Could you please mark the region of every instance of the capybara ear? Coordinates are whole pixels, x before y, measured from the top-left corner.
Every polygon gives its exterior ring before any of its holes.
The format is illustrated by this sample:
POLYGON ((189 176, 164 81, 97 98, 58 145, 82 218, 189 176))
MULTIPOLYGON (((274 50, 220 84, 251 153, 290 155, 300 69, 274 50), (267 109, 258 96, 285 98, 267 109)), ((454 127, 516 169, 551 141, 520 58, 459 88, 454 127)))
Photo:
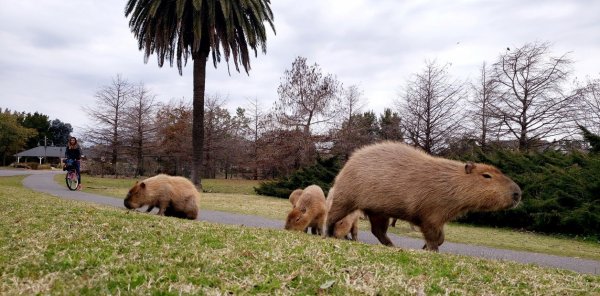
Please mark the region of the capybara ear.
POLYGON ((147 185, 143 182, 142 183, 141 181, 140 186, 143 190, 146 186, 147 185))
POLYGON ((475 168, 475 164, 471 162, 467 162, 465 166, 465 171, 467 174, 471 174, 472 172, 475 168))

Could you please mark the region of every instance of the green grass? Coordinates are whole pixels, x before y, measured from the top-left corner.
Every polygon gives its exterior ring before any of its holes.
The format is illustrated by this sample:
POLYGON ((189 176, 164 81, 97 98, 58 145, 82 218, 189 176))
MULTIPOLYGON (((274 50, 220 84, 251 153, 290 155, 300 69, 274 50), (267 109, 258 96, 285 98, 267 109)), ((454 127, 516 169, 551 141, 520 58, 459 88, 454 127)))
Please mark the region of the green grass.
MULTIPOLYGON (((480 227, 451 223, 445 226, 446 241, 522 251, 526 251, 556 255, 600 260, 600 242, 587 241, 582 239, 576 239, 503 229, 480 227)), ((284 220, 291 207, 288 200, 278 198, 244 194, 218 193, 203 193, 200 203, 201 209, 213 210, 260 216, 273 219, 284 220)), ((124 198, 129 188, 135 181, 130 179, 92 178, 86 177, 84 181, 84 191, 109 196, 124 198)), ((411 231, 407 223, 398 221, 397 227, 390 227, 389 232, 399 235, 417 238, 423 238, 420 232, 411 231)), ((223 192, 237 191, 241 184, 246 184, 244 180, 204 180, 205 184, 221 182, 223 192), (227 189, 227 184, 231 184, 234 189, 227 189)), ((370 226, 368 222, 362 220, 358 227, 362 230, 369 230, 370 226)), ((58 183, 63 183, 63 175, 55 177, 58 183)))
POLYGON ((94 295, 103 294, 151 295, 228 294, 298 295, 317 294, 348 295, 380 294, 387 295, 524 295, 587 295, 600 293, 600 276, 579 274, 568 271, 455 255, 406 250, 316 237, 302 233, 213 224, 126 211, 103 206, 64 200, 22 188, 19 177, 1 177, 0 182, 0 205, 4 210, 0 220, 0 295, 41 294, 94 295))
MULTIPOLYGON (((82 183, 86 192, 93 193, 122 198, 126 196, 127 192, 136 181, 140 181, 144 179, 144 177, 134 179, 132 178, 109 178, 91 177, 83 174, 82 179, 82 183)), ((260 181, 248 180, 214 179, 202 179, 203 191, 209 193, 225 193, 238 194, 255 195, 253 187, 258 186, 260 181)), ((64 174, 57 174, 54 180, 60 183, 64 183, 64 174)))

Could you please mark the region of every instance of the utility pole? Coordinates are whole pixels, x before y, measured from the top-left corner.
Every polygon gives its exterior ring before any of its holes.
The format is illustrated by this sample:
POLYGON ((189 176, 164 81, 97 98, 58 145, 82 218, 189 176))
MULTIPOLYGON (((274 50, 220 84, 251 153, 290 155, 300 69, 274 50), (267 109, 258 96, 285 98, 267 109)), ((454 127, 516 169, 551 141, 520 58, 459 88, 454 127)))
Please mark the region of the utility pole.
POLYGON ((44 163, 47 163, 47 151, 46 153, 47 145, 47 137, 45 134, 44 139, 44 163))

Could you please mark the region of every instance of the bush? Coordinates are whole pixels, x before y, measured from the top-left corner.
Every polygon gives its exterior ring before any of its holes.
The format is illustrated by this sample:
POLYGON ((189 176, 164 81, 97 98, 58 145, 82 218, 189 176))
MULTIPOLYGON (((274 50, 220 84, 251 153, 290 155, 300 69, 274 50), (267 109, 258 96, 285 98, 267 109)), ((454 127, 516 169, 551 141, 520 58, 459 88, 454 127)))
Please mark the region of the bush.
POLYGON ((309 167, 302 168, 289 176, 272 181, 261 182, 258 187, 254 188, 257 194, 262 195, 274 196, 287 199, 292 191, 299 188, 304 188, 313 184, 318 185, 327 193, 337 174, 341 167, 337 158, 333 157, 325 160, 318 158, 317 163, 309 167))
POLYGON ((488 153, 479 153, 470 160, 495 165, 518 184, 523 191, 523 197, 522 204, 516 209, 498 212, 486 213, 470 213, 458 221, 472 224, 505 227, 510 227, 539 232, 598 237, 600 229, 600 156, 577 152, 565 153, 554 151, 539 153, 525 153, 501 151, 495 151, 488 153))

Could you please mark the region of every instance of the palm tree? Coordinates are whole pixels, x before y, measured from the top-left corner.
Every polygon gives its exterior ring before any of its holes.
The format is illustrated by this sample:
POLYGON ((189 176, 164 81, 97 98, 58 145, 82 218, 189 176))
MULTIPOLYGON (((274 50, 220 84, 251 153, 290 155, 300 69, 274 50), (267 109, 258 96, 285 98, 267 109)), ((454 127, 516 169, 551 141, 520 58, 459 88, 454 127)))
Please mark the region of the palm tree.
POLYGON ((256 58, 258 46, 266 54, 266 30, 264 23, 268 23, 274 32, 273 15, 270 6, 270 0, 128 0, 125 10, 125 17, 131 16, 128 24, 138 41, 139 50, 144 50, 145 63, 151 54, 157 54, 159 68, 167 60, 172 68, 175 60, 180 74, 189 56, 193 61, 193 112, 192 143, 193 147, 192 164, 192 182, 201 187, 200 176, 202 161, 205 81, 206 77, 206 63, 211 53, 214 66, 220 61, 223 54, 229 68, 229 60, 231 56, 238 73, 240 63, 247 74, 250 69, 249 47, 253 50, 256 58))

